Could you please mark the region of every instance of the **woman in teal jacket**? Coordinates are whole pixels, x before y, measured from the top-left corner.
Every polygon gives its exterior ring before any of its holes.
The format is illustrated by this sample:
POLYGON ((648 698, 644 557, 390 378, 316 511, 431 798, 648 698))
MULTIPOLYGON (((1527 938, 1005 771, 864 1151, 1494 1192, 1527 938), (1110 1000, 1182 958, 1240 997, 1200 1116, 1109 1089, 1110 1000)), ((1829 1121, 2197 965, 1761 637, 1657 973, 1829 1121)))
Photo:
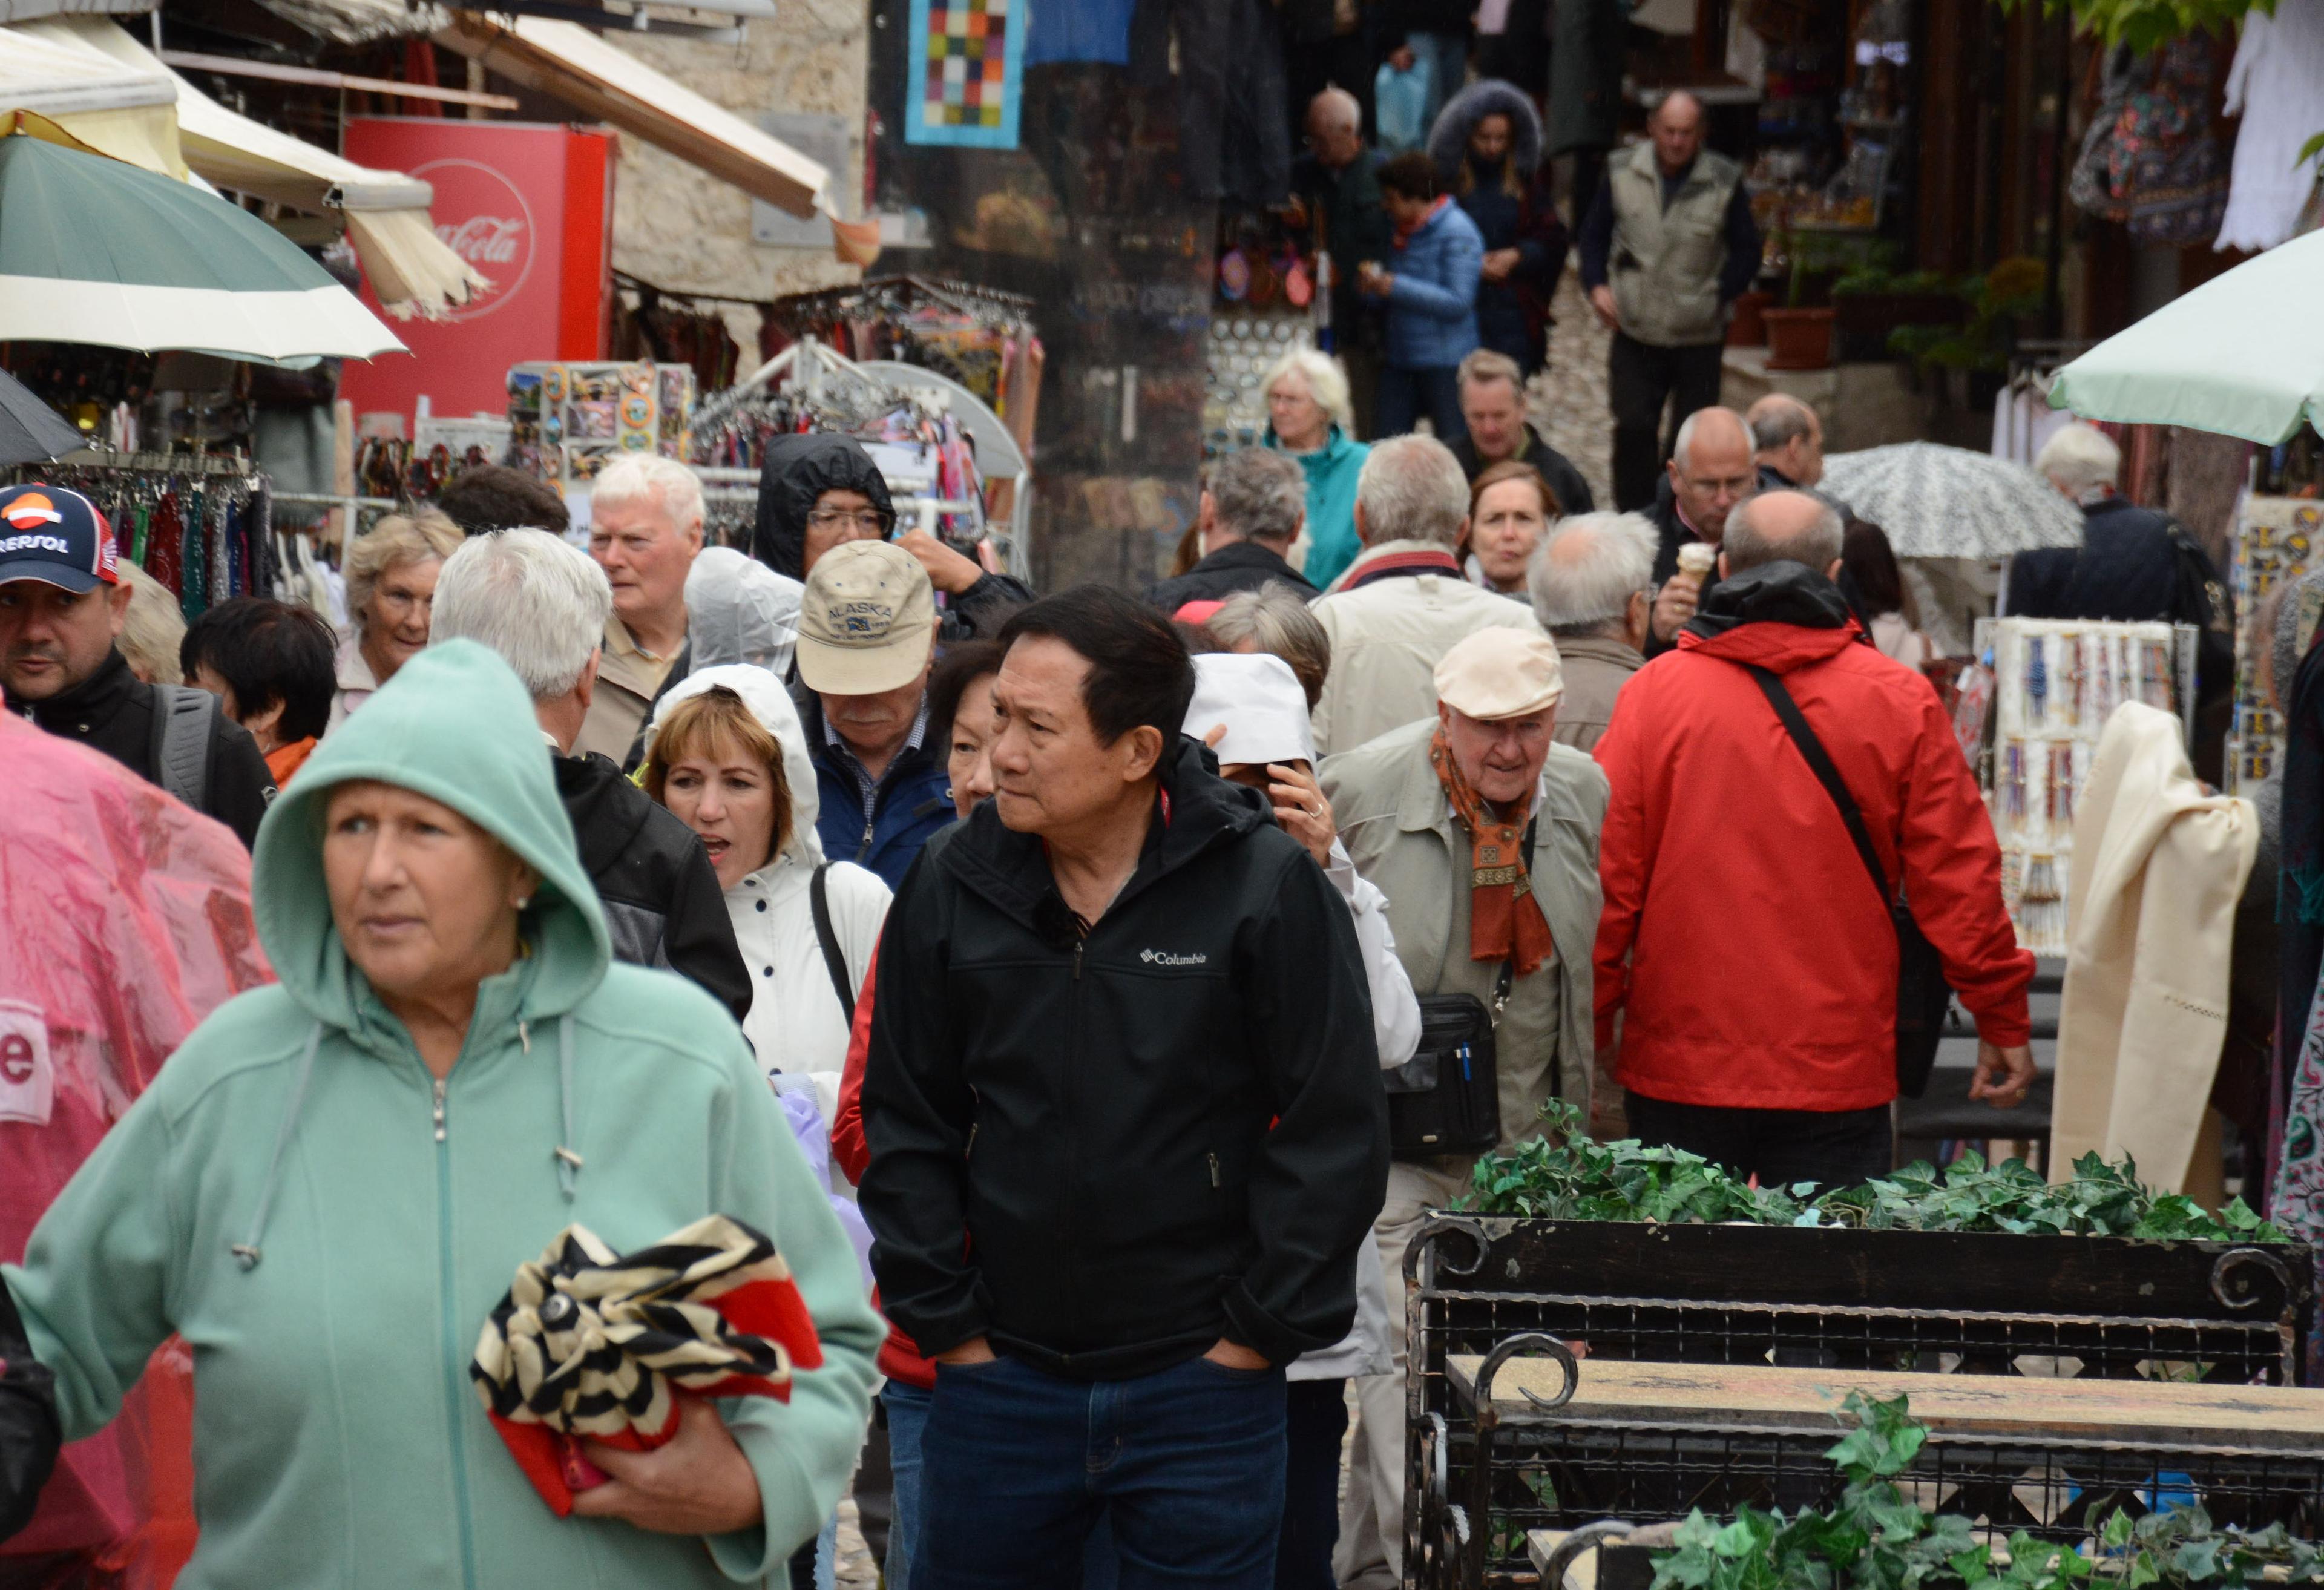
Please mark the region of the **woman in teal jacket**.
POLYGON ((65 1437, 85 1437, 108 1421, 156 1346, 175 1331, 193 1351, 198 1548, 178 1581, 184 1590, 770 1584, 837 1502, 861 1440, 882 1327, 864 1300, 856 1262, 733 1019, 675 975, 610 964, 608 933, 564 814, 526 692, 499 657, 466 641, 420 653, 319 748, 263 823, 253 861, 256 929, 281 982, 231 1000, 194 1031, 74 1178, 35 1229, 23 1267, 5 1270, 37 1359, 52 1372, 65 1437), (467 1373, 482 1327, 516 1272, 570 1223, 629 1253, 714 1213, 767 1233, 788 1262, 821 1337, 822 1367, 796 1373, 788 1402, 760 1396, 691 1405, 675 1439, 651 1454, 597 1454, 613 1482, 579 1494, 571 1518, 552 1514, 493 1431, 467 1373))
POLYGON ((1294 564, 1318 591, 1324 590, 1354 559, 1360 549, 1353 521, 1357 482, 1370 448, 1352 439, 1353 424, 1348 379, 1336 360, 1314 349, 1299 348, 1285 354, 1268 373, 1262 392, 1270 413, 1265 445, 1292 454, 1301 465, 1307 479, 1305 560, 1294 564))

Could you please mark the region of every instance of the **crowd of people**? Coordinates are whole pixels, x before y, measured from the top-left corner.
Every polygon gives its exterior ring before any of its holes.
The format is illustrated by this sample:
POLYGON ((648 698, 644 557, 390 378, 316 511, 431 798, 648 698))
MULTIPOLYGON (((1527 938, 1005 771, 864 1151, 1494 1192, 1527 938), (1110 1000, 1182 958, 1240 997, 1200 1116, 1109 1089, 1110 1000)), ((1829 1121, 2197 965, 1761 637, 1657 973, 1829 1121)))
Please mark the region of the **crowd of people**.
MULTIPOLYGON (((88 813, 137 809, 144 866, 200 872, 124 929, 117 891, 0 868, 10 947, 99 946, 54 970, 99 1006, 149 971, 188 991, 180 1015, 95 1050, 42 1033, 42 1115, 78 1121, 69 1148, 0 1171, 29 1196, 0 1271, 0 1517, 27 1512, 59 1437, 69 1447, 14 1558, 56 1574, 120 1558, 140 1483, 99 1437, 172 1336, 192 1347, 204 1582, 300 1582, 353 1568, 420 1584, 583 1576, 828 1583, 838 1502, 851 1484, 890 1585, 1388 1585, 1404 1552, 1403 1253, 1425 1214, 1462 1199, 1475 1152, 1535 1135, 1553 1098, 1594 1123, 1786 1181, 1849 1182, 1887 1163, 1897 959, 1886 897, 1773 701, 1804 716, 1980 1032, 1975 1095, 2024 1096, 2031 957, 2014 947, 1991 824, 1932 688, 1878 646, 1865 595, 1839 508, 1819 495, 1813 413, 1688 414, 1649 513, 1603 513, 1523 420, 1521 365, 1474 349, 1449 373, 1466 437, 1351 441, 1342 365, 1297 354, 1269 382, 1277 434, 1209 467, 1184 569, 1137 597, 1091 585, 1040 596, 898 520, 872 458, 845 436, 800 435, 770 449, 749 550, 706 547, 694 472, 649 457, 606 469, 578 533, 511 471, 456 477, 442 512, 383 520, 348 547, 346 634, 295 603, 237 597, 184 630, 177 684, 138 679, 123 650, 132 594, 108 524, 75 492, 33 485, 1 497, 0 608, 6 755, 46 732, 42 793, 88 813), (819 1345, 788 1364, 788 1398, 686 1399, 659 1446, 580 1445, 565 1519, 542 1505, 469 1385, 468 1347, 517 1267, 568 1225, 632 1254, 714 1216, 761 1234, 787 1265, 819 1345), (1496 1058, 1459 1142, 1396 1125, 1428 1031, 1488 1022, 1496 1058), (153 800, 216 818, 242 845, 157 846, 153 800)), ((0 1151, 23 1156, 25 1122, 0 1084, 0 1151)))

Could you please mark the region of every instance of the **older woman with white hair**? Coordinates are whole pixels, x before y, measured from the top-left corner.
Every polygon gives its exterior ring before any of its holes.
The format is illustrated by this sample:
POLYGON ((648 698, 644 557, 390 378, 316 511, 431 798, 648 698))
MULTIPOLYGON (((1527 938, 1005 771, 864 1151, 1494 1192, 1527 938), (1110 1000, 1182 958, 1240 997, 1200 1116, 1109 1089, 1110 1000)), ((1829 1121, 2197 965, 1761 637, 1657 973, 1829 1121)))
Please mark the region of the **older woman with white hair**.
POLYGON ((410 515, 386 515, 346 548, 344 568, 349 623, 335 659, 337 689, 327 735, 429 643, 433 592, 442 563, 463 542, 462 532, 450 519, 431 510, 410 515))
POLYGON ((1337 359, 1307 347, 1286 352, 1267 374, 1262 388, 1270 415, 1265 444, 1296 457, 1306 476, 1308 491, 1305 530, 1288 559, 1318 590, 1325 588, 1355 558, 1360 549, 1353 515, 1357 480, 1370 448, 1353 439, 1354 427, 1348 379, 1337 359))

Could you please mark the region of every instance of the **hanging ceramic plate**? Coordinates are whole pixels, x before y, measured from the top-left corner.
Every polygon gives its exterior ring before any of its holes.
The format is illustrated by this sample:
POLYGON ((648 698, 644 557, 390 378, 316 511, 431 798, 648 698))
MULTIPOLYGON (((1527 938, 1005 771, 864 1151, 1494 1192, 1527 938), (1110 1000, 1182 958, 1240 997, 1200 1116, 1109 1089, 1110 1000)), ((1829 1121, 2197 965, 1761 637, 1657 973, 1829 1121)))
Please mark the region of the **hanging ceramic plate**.
POLYGON ((1245 255, 1238 249, 1230 251, 1221 259, 1218 271, 1219 293, 1230 302, 1241 302, 1245 298, 1250 286, 1250 265, 1245 255))
POLYGON ((1295 262, 1284 276, 1284 295, 1287 302, 1297 308, 1305 309, 1312 303, 1314 293, 1314 282, 1304 262, 1295 262))

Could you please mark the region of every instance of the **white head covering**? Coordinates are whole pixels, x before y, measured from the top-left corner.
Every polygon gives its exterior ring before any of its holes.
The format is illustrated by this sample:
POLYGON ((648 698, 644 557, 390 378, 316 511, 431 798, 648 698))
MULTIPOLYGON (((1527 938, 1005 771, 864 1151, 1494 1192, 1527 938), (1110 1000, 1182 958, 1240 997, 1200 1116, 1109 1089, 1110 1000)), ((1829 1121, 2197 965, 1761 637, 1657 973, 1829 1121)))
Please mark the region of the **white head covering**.
POLYGON ((685 585, 693 674, 723 664, 750 663, 783 676, 789 671, 798 626, 802 585, 733 548, 709 547, 696 555, 685 585))
POLYGON ((776 739, 782 752, 784 774, 790 800, 790 824, 782 852, 798 864, 811 868, 825 860, 816 830, 819 804, 816 772, 809 755, 803 726, 789 696, 779 679, 766 669, 748 664, 730 664, 695 670, 660 697, 648 729, 646 744, 649 755, 659 731, 678 703, 721 687, 738 696, 761 726, 776 739))
POLYGON ((1314 763, 1315 756, 1305 694, 1289 666, 1273 654, 1215 652, 1194 655, 1196 686, 1184 726, 1184 733, 1201 740, 1216 726, 1225 724, 1228 732, 1214 750, 1221 765, 1314 763))

